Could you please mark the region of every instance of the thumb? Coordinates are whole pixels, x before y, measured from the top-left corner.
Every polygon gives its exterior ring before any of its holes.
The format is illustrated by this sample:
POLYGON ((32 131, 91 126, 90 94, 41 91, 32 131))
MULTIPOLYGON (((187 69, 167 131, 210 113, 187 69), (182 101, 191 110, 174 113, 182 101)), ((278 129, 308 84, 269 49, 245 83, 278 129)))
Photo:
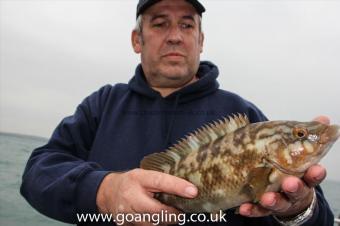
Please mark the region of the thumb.
POLYGON ((329 117, 322 115, 321 115, 317 117, 312 120, 315 121, 325 124, 329 125, 330 124, 330 120, 329 117))

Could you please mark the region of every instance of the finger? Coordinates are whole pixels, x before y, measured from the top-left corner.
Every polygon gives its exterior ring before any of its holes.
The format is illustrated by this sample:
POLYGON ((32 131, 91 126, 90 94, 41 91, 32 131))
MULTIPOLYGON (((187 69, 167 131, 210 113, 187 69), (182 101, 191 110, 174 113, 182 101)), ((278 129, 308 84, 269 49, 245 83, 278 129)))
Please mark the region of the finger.
MULTIPOLYGON (((181 212, 178 210, 172 207, 163 204, 157 200, 154 199, 145 194, 138 196, 138 202, 134 202, 130 208, 132 210, 129 212, 148 214, 150 214, 150 219, 146 218, 147 222, 141 222, 143 226, 143 224, 147 224, 151 222, 151 223, 155 225, 157 224, 158 225, 162 223, 171 224, 175 224, 177 219, 177 217, 181 212), (168 216, 168 217, 160 219, 158 218, 160 217, 152 218, 156 213, 159 216, 168 216), (164 222, 159 221, 164 219, 164 222), (155 222, 156 219, 159 222, 155 222)), ((140 222, 135 222, 138 223, 140 222)))
POLYGON ((313 121, 317 121, 324 124, 328 124, 326 125, 330 124, 330 119, 326 116, 322 115, 320 116, 319 116, 313 119, 313 121))
POLYGON ((266 209, 273 211, 275 213, 279 213, 286 212, 292 205, 293 204, 289 202, 286 197, 285 198, 282 194, 273 192, 266 192, 261 198, 260 204, 266 209))
POLYGON ((307 170, 303 178, 307 185, 311 187, 314 187, 319 184, 326 178, 327 172, 325 168, 323 166, 319 165, 313 165, 307 170))
POLYGON ((192 198, 196 196, 198 192, 196 187, 191 183, 185 180, 178 177, 163 173, 155 171, 149 170, 142 170, 140 175, 139 180, 142 186, 143 186, 150 189, 155 192, 162 192, 170 194, 174 194, 180 196, 190 198, 192 198))
POLYGON ((283 181, 281 186, 283 191, 290 201, 294 202, 293 203, 299 200, 300 199, 304 199, 309 194, 310 190, 310 188, 306 186, 306 185, 302 180, 298 178, 293 176, 286 177, 283 181))
POLYGON ((273 213, 269 210, 264 208, 259 205, 257 205, 249 203, 245 203, 241 205, 239 209, 239 213, 244 216, 251 217, 261 217, 270 215, 273 213))
POLYGON ((151 198, 147 195, 146 194, 142 194, 138 196, 138 202, 133 202, 131 208, 134 211, 132 212, 141 213, 149 213, 151 214, 164 212, 162 213, 173 213, 178 214, 179 212, 178 210, 172 207, 166 205, 153 198, 151 198))

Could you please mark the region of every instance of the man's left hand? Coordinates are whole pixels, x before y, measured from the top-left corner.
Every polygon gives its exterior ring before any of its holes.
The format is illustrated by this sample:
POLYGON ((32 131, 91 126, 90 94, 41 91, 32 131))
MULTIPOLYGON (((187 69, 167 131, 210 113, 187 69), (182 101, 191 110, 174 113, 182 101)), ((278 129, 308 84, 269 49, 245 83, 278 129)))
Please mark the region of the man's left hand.
MULTIPOLYGON (((309 168, 304 175, 302 179, 292 176, 290 176, 284 179, 281 186, 282 191, 281 193, 273 192, 267 192, 261 197, 260 204, 256 204, 246 203, 241 205, 239 209, 240 214, 249 217, 259 217, 271 215, 275 215, 279 217, 290 217, 295 216, 307 209, 310 205, 312 201, 313 197, 313 187, 314 187, 322 182, 326 176, 326 169, 320 165, 314 165, 309 168)), ((313 120, 323 123, 329 124, 329 119, 324 116, 320 116, 313 120)))
POLYGON ((313 197, 313 187, 322 182, 322 181, 326 176, 326 172, 325 168, 319 165, 314 165, 308 169, 304 176, 302 180, 296 177, 291 176, 284 179, 282 183, 282 190, 284 194, 280 193, 272 192, 267 192, 261 197, 260 204, 258 205, 247 203, 240 206, 240 214, 250 217, 256 217, 267 216, 272 214, 277 216, 286 217, 297 215, 307 209, 310 205, 312 201, 313 197))

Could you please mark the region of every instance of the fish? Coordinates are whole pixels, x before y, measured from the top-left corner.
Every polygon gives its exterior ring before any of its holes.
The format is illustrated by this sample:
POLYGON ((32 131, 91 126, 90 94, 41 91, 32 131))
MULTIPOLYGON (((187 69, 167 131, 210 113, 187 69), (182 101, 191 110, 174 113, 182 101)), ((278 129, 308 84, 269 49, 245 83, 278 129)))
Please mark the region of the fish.
POLYGON ((301 178, 309 167, 319 162, 340 136, 340 125, 328 125, 315 121, 305 122, 281 120, 277 121, 267 121, 251 123, 246 115, 238 113, 202 126, 186 136, 164 151, 151 154, 144 157, 140 163, 140 168, 147 170, 153 170, 173 175, 184 179, 195 185, 198 189, 198 195, 194 198, 187 198, 165 193, 158 193, 154 196, 161 202, 187 213, 212 213, 237 207, 246 202, 258 203, 263 193, 271 191, 278 192, 283 179, 289 175, 293 175, 301 178))

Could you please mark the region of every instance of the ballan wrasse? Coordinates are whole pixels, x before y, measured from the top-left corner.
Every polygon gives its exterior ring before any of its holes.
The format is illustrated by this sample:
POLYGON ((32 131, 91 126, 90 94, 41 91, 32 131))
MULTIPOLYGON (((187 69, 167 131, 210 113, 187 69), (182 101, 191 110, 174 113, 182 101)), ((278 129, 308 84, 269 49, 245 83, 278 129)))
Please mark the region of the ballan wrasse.
POLYGON ((191 182, 197 186, 199 192, 197 198, 191 199, 163 193, 157 194, 157 198, 164 203, 175 207, 185 212, 208 212, 213 213, 238 206, 245 202, 257 202, 263 193, 269 191, 279 191, 283 177, 290 175, 302 177, 307 168, 320 161, 340 135, 340 127, 336 125, 326 125, 318 122, 276 121, 269 121, 250 124, 246 116, 239 114, 202 127, 192 133, 164 152, 156 153, 146 156, 141 162, 141 168, 163 172, 183 178, 191 182))

